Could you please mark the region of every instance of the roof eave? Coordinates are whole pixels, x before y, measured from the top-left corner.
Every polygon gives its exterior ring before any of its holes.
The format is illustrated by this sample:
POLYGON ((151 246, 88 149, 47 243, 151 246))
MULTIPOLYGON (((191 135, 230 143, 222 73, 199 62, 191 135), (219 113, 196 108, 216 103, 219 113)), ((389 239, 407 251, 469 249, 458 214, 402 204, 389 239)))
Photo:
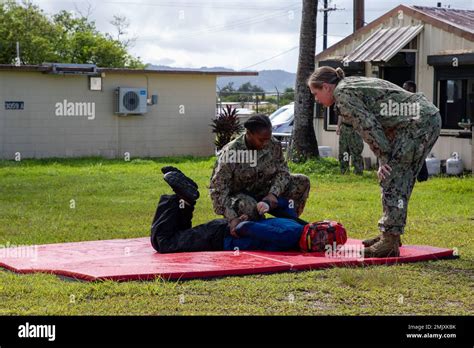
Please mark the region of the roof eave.
POLYGON ((172 74, 195 75, 206 75, 229 76, 258 76, 258 72, 254 71, 214 71, 192 70, 166 70, 144 69, 135 69, 113 68, 98 68, 98 72, 113 73, 138 74, 148 74, 146 73, 155 74, 172 74))
POLYGON ((468 32, 446 22, 442 21, 435 17, 428 15, 421 11, 410 6, 403 5, 399 5, 368 24, 343 39, 315 56, 315 60, 318 61, 326 57, 337 49, 350 42, 354 38, 375 28, 400 10, 406 11, 408 15, 447 31, 474 42, 474 33, 468 32))
POLYGON ((330 47, 316 55, 315 58, 318 61, 330 54, 340 47, 348 43, 353 39, 358 36, 370 31, 371 30, 376 28, 380 24, 387 19, 391 17, 393 13, 403 9, 408 9, 408 7, 404 5, 400 5, 379 17, 373 21, 364 26, 330 47))
MULTIPOLYGON (((254 71, 212 71, 190 70, 163 70, 141 69, 112 68, 97 68, 97 73, 110 73, 133 74, 170 74, 193 75, 201 75, 224 76, 258 76, 258 72, 254 71)), ((17 66, 10 64, 0 64, 0 71, 10 71, 33 72, 41 72, 46 73, 52 71, 51 67, 42 65, 23 65, 17 66)))

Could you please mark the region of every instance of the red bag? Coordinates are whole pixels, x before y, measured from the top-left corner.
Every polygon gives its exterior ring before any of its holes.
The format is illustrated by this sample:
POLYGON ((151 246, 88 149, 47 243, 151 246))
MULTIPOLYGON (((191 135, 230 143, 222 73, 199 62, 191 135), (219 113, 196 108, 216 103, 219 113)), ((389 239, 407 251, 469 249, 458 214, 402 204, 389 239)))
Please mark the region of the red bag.
POLYGON ((347 240, 347 233, 343 225, 335 221, 324 220, 324 221, 315 222, 304 226, 304 228, 300 238, 299 245, 302 251, 311 252, 320 252, 325 251, 326 245, 330 245, 333 249, 336 242, 336 247, 345 244, 347 240))

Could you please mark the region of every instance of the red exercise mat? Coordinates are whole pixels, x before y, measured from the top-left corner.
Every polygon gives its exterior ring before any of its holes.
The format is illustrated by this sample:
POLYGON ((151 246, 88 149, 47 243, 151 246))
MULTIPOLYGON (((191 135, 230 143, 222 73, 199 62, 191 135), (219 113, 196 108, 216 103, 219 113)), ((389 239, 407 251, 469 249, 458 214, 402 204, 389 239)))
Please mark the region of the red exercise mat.
POLYGON ((156 252, 151 246, 149 238, 135 238, 41 245, 30 247, 0 248, 0 266, 15 272, 22 273, 44 272, 89 281, 110 279, 117 281, 140 280, 148 280, 160 277, 167 279, 183 279, 278 272, 283 271, 306 270, 331 267, 356 266, 379 264, 390 264, 434 260, 454 257, 454 250, 427 246, 404 245, 400 249, 401 257, 381 258, 365 258, 351 257, 350 251, 361 247, 361 240, 349 239, 344 248, 335 255, 326 255, 322 253, 280 252, 256 251, 229 251, 162 254, 156 252))

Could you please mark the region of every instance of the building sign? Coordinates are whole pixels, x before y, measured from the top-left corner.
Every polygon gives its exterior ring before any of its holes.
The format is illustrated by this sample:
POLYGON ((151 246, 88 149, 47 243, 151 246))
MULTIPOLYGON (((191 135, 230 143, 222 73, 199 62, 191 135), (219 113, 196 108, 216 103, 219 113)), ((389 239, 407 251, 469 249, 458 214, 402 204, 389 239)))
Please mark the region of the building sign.
POLYGON ((16 101, 5 101, 5 110, 23 110, 24 108, 24 102, 16 101))

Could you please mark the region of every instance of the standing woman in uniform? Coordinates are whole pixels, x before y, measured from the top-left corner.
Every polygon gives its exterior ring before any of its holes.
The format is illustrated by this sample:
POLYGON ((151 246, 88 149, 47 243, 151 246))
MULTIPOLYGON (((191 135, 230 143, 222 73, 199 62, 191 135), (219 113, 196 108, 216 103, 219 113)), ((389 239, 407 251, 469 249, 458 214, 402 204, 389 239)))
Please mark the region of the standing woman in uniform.
POLYGON ((437 108, 420 93, 411 93, 392 83, 381 79, 365 77, 345 77, 343 69, 324 66, 315 70, 308 80, 308 85, 316 101, 328 107, 335 103, 339 115, 356 130, 378 158, 379 163, 378 176, 382 193, 383 216, 379 221, 379 228, 382 232, 379 236, 364 241, 364 257, 386 257, 399 255, 400 237, 403 233, 406 222, 408 202, 418 174, 426 157, 434 145, 440 133, 441 117, 437 108))

